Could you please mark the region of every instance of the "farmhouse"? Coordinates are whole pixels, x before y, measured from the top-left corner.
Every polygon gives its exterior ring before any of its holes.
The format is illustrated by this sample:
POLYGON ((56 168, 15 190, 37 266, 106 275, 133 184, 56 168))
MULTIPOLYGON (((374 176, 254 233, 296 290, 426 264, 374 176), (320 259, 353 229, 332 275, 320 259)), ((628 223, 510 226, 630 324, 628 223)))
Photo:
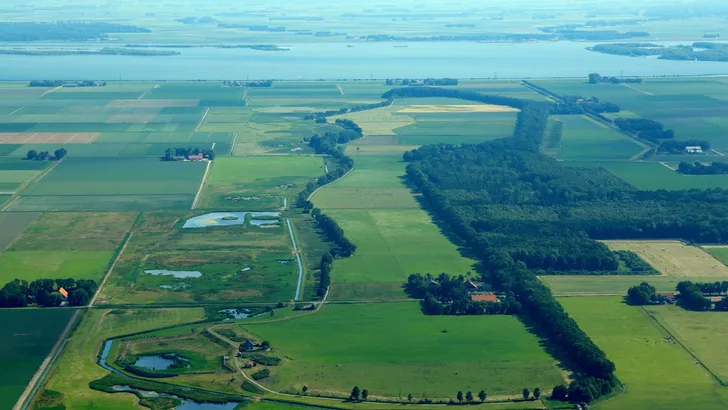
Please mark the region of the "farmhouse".
POLYGON ((499 301, 496 295, 491 293, 488 293, 484 294, 475 294, 471 295, 471 300, 474 302, 481 302, 496 303, 499 301))
POLYGON ((251 341, 247 339, 242 343, 240 344, 239 349, 241 351, 249 352, 254 350, 256 348, 256 344, 251 341))
POLYGON ((704 153, 701 146, 687 146, 686 145, 685 150, 688 154, 702 154, 704 153))

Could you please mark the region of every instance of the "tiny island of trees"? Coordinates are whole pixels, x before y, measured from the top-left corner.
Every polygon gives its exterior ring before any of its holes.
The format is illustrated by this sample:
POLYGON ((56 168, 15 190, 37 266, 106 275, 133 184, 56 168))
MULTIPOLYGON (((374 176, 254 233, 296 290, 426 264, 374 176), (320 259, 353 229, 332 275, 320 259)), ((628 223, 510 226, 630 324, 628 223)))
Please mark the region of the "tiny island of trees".
POLYGON ((34 161, 58 161, 62 159, 66 156, 68 152, 65 148, 60 148, 51 153, 47 151, 43 151, 29 150, 24 159, 34 161))

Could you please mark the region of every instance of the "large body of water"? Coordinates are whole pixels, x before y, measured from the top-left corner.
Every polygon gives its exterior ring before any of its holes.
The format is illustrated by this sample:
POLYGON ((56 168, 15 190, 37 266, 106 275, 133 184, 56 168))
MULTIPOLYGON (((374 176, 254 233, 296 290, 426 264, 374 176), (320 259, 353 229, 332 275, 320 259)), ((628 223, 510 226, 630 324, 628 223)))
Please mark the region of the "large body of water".
MULTIPOLYGON (((655 76, 722 74, 728 72, 728 62, 673 61, 608 55, 587 51, 594 43, 576 42, 554 42, 511 44, 501 43, 445 42, 417 42, 398 45, 390 42, 354 43, 349 49, 346 43, 306 43, 289 46, 291 51, 272 52, 240 49, 198 48, 178 49, 183 54, 176 56, 49 56, 0 55, 0 80, 57 79, 132 80, 212 80, 235 79, 330 80, 339 79, 452 77, 457 78, 493 78, 583 77, 592 71, 606 75, 655 76)), ((13 44, 12 47, 32 47, 24 44, 13 44)), ((69 48, 89 45, 63 45, 69 48)), ((49 45, 35 44, 33 48, 49 45)), ((667 45, 680 43, 661 43, 667 45)))

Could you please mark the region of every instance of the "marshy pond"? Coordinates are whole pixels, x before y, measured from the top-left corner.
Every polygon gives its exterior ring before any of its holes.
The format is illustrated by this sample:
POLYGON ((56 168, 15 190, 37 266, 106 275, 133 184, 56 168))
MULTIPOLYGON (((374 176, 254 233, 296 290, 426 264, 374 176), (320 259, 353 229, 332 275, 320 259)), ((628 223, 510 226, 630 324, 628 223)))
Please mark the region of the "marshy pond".
POLYGON ((175 271, 163 269, 159 269, 155 270, 146 270, 143 272, 150 275, 159 276, 172 276, 179 279, 195 278, 199 278, 202 276, 202 272, 198 271, 175 271))
POLYGON ((184 222, 183 229, 196 228, 202 228, 218 226, 225 226, 244 225, 248 216, 251 217, 250 223, 254 226, 276 225, 280 223, 279 218, 283 215, 279 212, 213 212, 191 218, 184 222))
POLYGON ((134 364, 134 366, 150 370, 168 370, 177 364, 176 368, 189 366, 189 361, 187 358, 174 354, 165 354, 163 355, 146 355, 138 356, 134 364))

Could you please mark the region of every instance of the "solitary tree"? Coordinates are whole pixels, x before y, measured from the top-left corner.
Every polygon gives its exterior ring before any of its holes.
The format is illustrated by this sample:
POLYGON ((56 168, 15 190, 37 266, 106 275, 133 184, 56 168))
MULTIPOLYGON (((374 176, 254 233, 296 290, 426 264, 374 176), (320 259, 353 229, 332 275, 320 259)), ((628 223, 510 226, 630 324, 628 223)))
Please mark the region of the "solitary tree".
POLYGON ((541 394, 541 392, 540 388, 536 387, 533 392, 533 397, 537 400, 538 400, 541 394))
POLYGON ((470 391, 468 391, 465 396, 468 403, 472 402, 474 398, 473 393, 470 391))
POLYGON ((410 392, 407 397, 408 401, 411 402, 412 402, 413 398, 413 396, 410 392))
POLYGON ((308 389, 308 387, 304 385, 302 388, 302 392, 305 394, 307 393, 308 389))
POLYGON ((523 390, 523 396, 524 400, 528 400, 530 397, 530 393, 529 389, 525 388, 523 390))
POLYGON ((29 150, 27 154, 26 159, 31 160, 36 160, 38 156, 38 152, 35 150, 29 150))
POLYGON ((265 350, 269 350, 271 347, 271 346, 270 342, 266 341, 264 341, 261 343, 261 347, 265 350))
POLYGON ((483 402, 487 399, 487 395, 485 391, 483 390, 481 390, 478 394, 479 399, 483 402))
POLYGON ((358 401, 360 399, 361 391, 359 387, 360 386, 355 386, 352 391, 350 396, 350 400, 354 401, 358 401))
POLYGON ((458 391, 457 394, 457 400, 460 402, 462 402, 464 398, 463 393, 462 391, 458 391))
POLYGON ((361 393, 361 396, 362 400, 366 401, 369 395, 369 393, 367 389, 363 389, 361 393))

